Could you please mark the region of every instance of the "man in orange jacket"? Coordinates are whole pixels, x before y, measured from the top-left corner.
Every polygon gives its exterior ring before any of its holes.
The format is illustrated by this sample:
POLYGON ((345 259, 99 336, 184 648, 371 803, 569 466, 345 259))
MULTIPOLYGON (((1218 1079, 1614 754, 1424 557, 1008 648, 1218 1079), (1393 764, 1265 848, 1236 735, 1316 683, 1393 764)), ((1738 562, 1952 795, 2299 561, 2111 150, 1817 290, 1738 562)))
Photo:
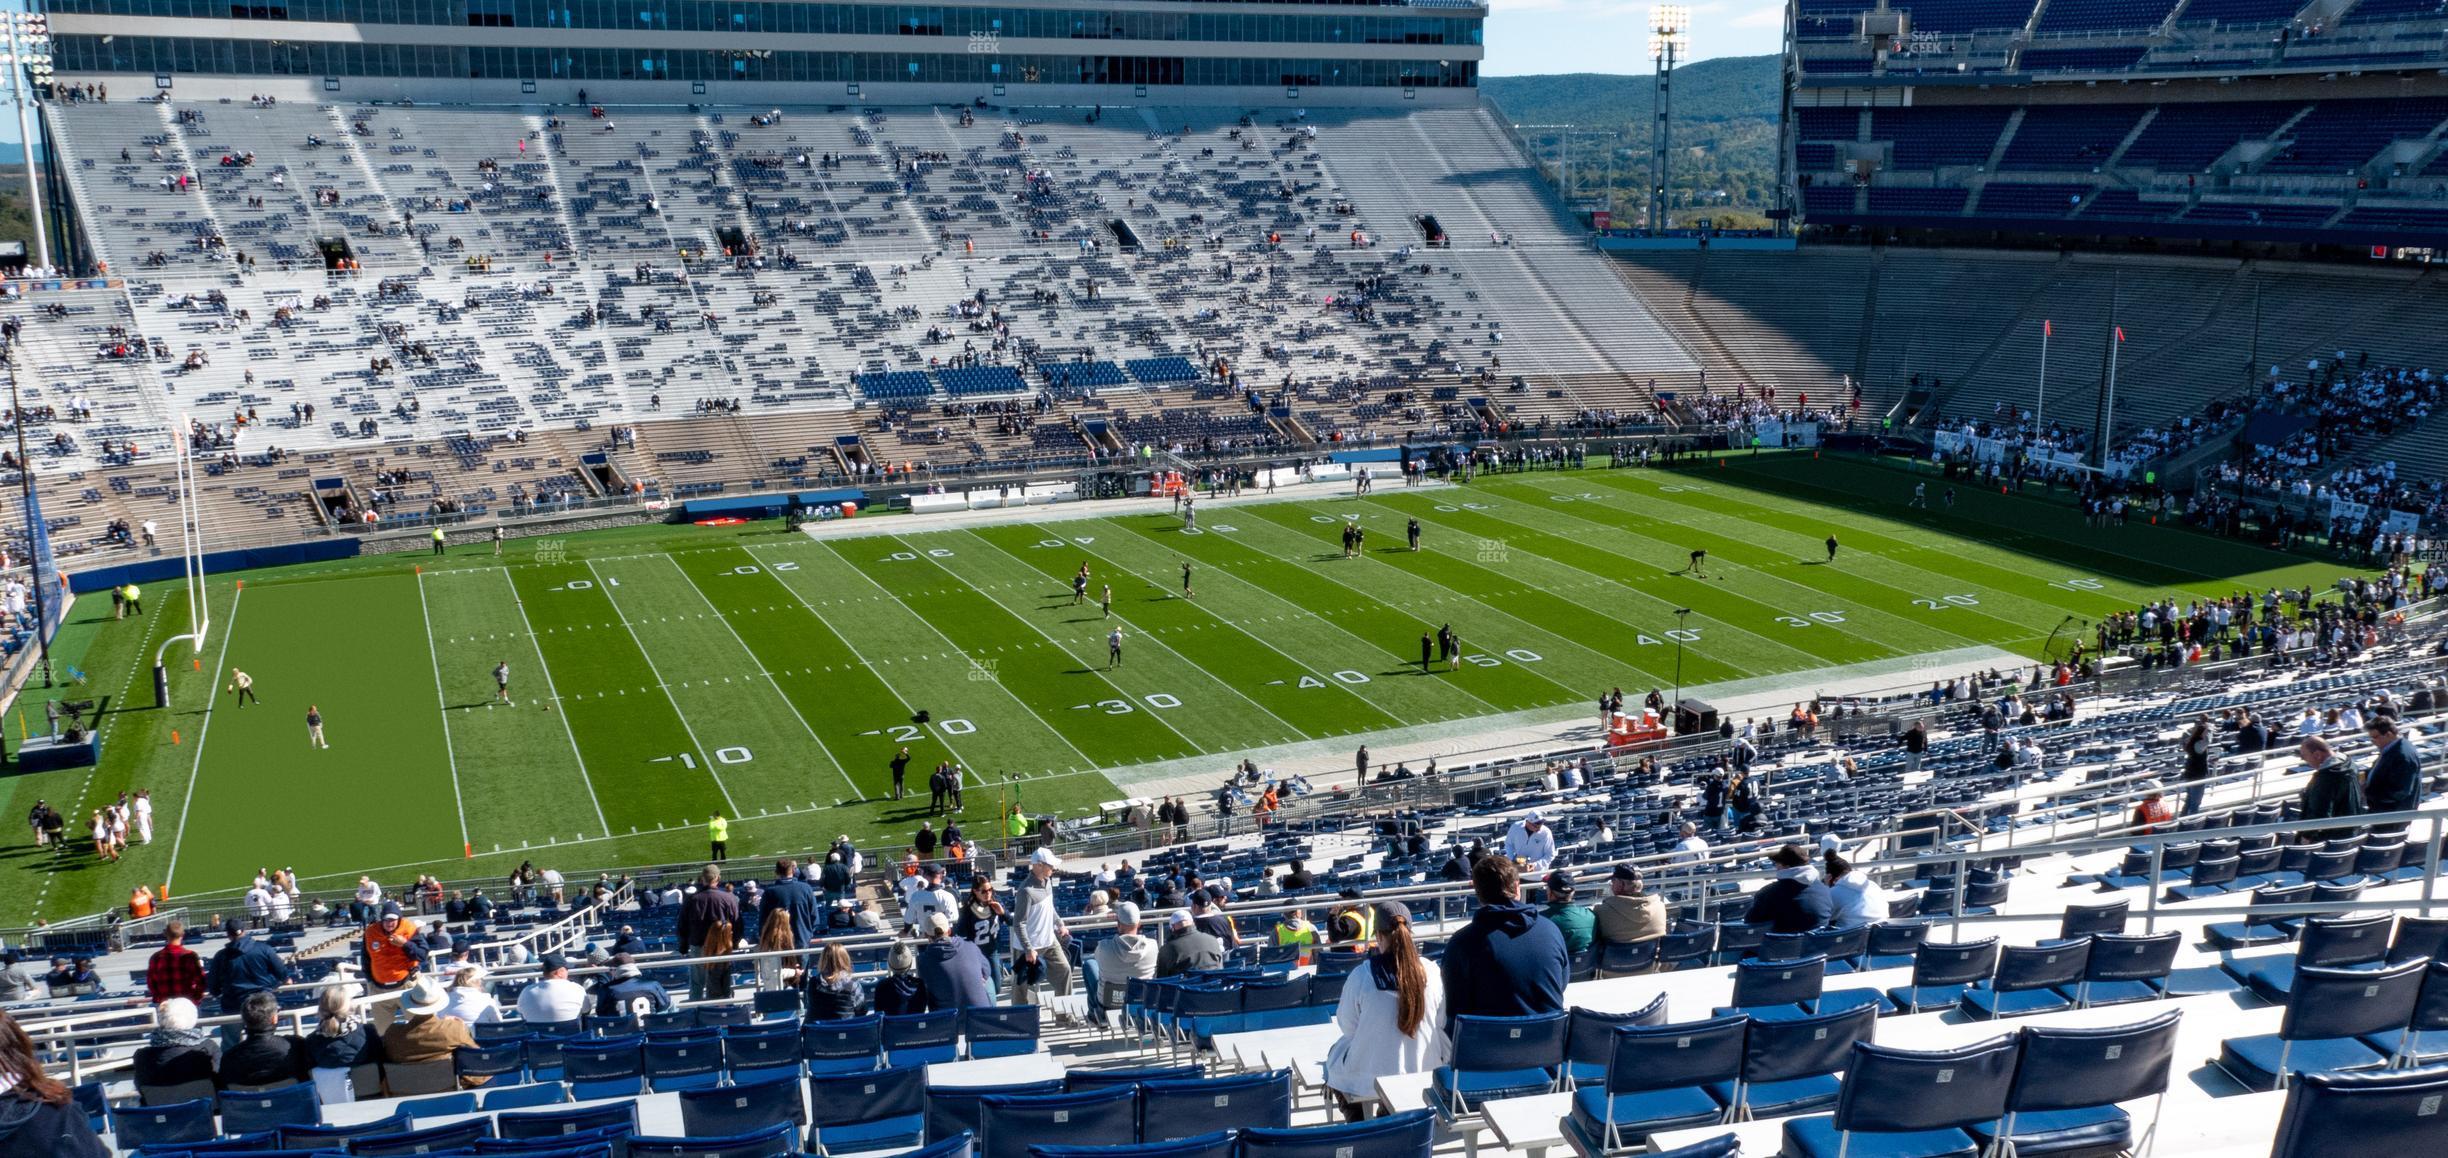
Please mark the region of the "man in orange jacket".
POLYGON ((361 963, 370 991, 385 991, 400 988, 413 980, 426 963, 427 955, 416 924, 403 918, 398 902, 385 902, 374 921, 366 926, 361 943, 361 963))

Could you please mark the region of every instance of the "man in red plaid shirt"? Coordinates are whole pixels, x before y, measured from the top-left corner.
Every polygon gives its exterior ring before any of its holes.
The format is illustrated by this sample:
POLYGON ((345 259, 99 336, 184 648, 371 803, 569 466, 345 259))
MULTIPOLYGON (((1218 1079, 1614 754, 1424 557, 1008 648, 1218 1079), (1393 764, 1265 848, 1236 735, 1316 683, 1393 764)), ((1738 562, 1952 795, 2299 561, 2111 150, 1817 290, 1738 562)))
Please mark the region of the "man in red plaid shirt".
POLYGON ((181 997, 200 1003, 206 994, 204 970, 199 955, 183 946, 184 922, 175 919, 165 923, 165 945, 148 960, 146 979, 151 1002, 157 1005, 172 998, 181 997))

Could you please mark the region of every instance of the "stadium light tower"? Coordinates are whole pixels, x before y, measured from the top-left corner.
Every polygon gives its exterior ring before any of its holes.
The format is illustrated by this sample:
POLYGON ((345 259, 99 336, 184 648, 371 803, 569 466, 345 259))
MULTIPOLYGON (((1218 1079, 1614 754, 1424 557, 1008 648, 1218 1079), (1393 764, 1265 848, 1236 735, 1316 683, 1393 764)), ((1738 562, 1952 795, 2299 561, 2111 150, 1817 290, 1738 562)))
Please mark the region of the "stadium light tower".
POLYGON ((47 267, 53 264, 44 216, 43 199, 36 172, 35 139, 30 126, 29 104, 38 98, 38 86, 48 86, 52 79, 51 39, 45 14, 13 10, 5 14, 6 52, 0 54, 0 64, 7 67, 24 153, 29 208, 37 250, 38 264, 47 267))
POLYGON ((1671 76, 1677 60, 1689 54, 1690 11, 1686 5, 1653 5, 1650 23, 1650 48, 1654 63, 1656 80, 1653 96, 1653 148, 1649 227, 1655 231, 1667 228, 1667 191, 1670 179, 1671 76))

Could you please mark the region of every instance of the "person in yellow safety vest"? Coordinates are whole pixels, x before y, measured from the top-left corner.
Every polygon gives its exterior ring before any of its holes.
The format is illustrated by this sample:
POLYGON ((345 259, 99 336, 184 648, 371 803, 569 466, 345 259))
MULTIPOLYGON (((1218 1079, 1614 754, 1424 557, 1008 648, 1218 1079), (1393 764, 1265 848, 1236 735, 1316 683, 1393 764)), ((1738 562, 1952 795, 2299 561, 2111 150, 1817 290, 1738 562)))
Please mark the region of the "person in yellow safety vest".
POLYGON ((141 607, 141 591, 138 585, 130 582, 125 588, 125 604, 129 615, 141 616, 142 612, 141 607))
POLYGON ((727 860, 727 843, 728 821, 718 812, 710 816, 707 826, 707 834, 710 845, 709 859, 717 862, 727 860))
POLYGON ((1375 913, 1373 907, 1348 890, 1341 905, 1330 918, 1329 933, 1334 944, 1366 946, 1373 943, 1375 938, 1375 913))
POLYGON ((1029 820, 1019 805, 1014 805, 1011 810, 1007 831, 1011 837, 1017 839, 1027 836, 1030 826, 1029 820))
POLYGON ((443 529, 437 526, 431 533, 433 554, 439 556, 445 554, 445 533, 443 529))
POLYGON ((1308 918, 1305 909, 1295 908, 1275 928, 1276 945, 1281 946, 1313 946, 1318 940, 1318 931, 1308 918))

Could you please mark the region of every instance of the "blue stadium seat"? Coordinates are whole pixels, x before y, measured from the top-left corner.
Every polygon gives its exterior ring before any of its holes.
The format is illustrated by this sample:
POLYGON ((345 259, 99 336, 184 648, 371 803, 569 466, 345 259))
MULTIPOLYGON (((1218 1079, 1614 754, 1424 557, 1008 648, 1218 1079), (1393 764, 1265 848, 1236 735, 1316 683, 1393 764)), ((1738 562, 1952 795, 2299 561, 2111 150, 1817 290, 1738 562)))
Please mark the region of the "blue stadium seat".
POLYGON ((1138 1090, 1128 1087, 1112 1087, 1080 1093, 1054 1093, 1035 1095, 994 1094, 979 1099, 979 1151, 982 1158, 1026 1158, 1033 1139, 1062 1138, 1069 1145, 1119 1145, 1138 1141, 1138 1090))
POLYGON ((811 1075, 807 1083, 810 1127, 808 1149, 814 1153, 875 1151, 901 1145, 916 1145, 924 1140, 928 1100, 925 1068, 916 1065, 861 1072, 811 1075))
POLYGON ((1664 938, 1653 938, 1647 940, 1632 942, 1606 942, 1598 946, 1594 968, 1597 975, 1608 977, 1646 973, 1657 967, 1664 938))
POLYGON ((1915 962, 1921 944, 1925 943, 1930 925, 1920 921, 1888 921, 1870 925, 1868 956, 1862 966, 1866 970, 1909 966, 1915 962))
POLYGON ((2131 1118, 2118 1104, 2164 1097, 2171 1077, 2180 1011, 2171 1011, 2132 1025, 2102 1028, 2063 1028, 2028 1026, 2020 1033, 2020 1051, 2004 1124, 1996 1130, 1976 1125, 1969 1132, 1986 1145, 2002 1130, 2021 1158, 2137 1150, 2131 1118))
POLYGON ((2304 923, 2302 938, 2295 952, 2225 962, 2223 969, 2268 1001, 2284 1004, 2299 968, 2352 969, 2378 969, 2385 963, 2394 917, 2389 913, 2316 918, 2304 923))
POLYGON ((663 1036, 649 1035, 644 1045, 643 1062, 644 1076, 655 1093, 707 1088, 719 1084, 725 1074, 725 1045, 718 1030, 700 1030, 682 1034, 663 1036))
POLYGON ((803 1071, 802 1055, 805 1049, 805 1028, 786 1024, 733 1030, 723 1034, 723 1062, 733 1082, 746 1082, 781 1076, 795 1076, 803 1071))
POLYGON ((1196 1063, 1174 1066, 1146 1067, 1116 1070, 1069 1069, 1064 1078, 1066 1092, 1079 1092, 1116 1085, 1138 1085, 1146 1082, 1196 1080, 1206 1076, 1205 1067, 1196 1063))
POLYGON ((2085 1007, 2151 1000, 2164 997, 2175 957, 2182 946, 2182 933, 2174 931, 2153 935, 2094 934, 2082 981, 2068 993, 2068 987, 2059 986, 2059 992, 2075 999, 2076 1004, 2085 1007))
POLYGON ((1734 1121, 1817 1112, 1832 1105, 1841 1091, 1837 1076, 1849 1062, 1853 1043, 1872 1040, 1878 1012, 1871 1006, 1859 1007, 1795 1018, 1753 1019, 1747 1030, 1741 1075, 1738 1082, 1710 1087, 1710 1094, 1727 1104, 1734 1121))
POLYGON ((1215 1078, 1149 1081, 1140 1085, 1143 1142, 1158 1142, 1247 1127, 1289 1127, 1292 1104, 1292 1075, 1288 1069, 1215 1078))
POLYGON ((111 1113, 114 1136, 122 1149, 148 1148, 159 1149, 169 1148, 178 1143, 208 1141, 218 1136, 214 1118, 214 1103, 210 1097, 156 1106, 123 1106, 114 1108, 111 1113))
POLYGON ((2373 1049, 2394 1056, 2400 1066, 2426 1066, 2448 1061, 2448 960, 2431 960, 2414 1010, 2404 1031, 2393 1034, 2384 1031, 2364 1035, 2362 1042, 2373 1049))
POLYGON ((1715 1017, 1741 1012, 1757 1019, 1797 1018, 1814 1012, 1825 986, 1827 960, 1823 955, 1797 959, 1748 961, 1736 964, 1731 1007, 1714 1009, 1715 1017))
POLYGON ((1030 1158, 1235 1158, 1237 1146, 1234 1134, 1228 1130, 1191 1137, 1130 1144, 1102 1145, 1032 1145, 1028 1151, 1030 1158))
POLYGON ((1625 1025, 1663 1025, 1667 1019, 1666 997, 1662 994, 1641 1009, 1630 1013, 1606 1013, 1578 1007, 1569 1009, 1570 1025, 1567 1037, 1565 1076, 1568 1084, 1575 1086, 1602 1081, 1612 1055, 1614 1030, 1625 1025))
POLYGON ((2335 1155, 2409 1155, 2438 1153, 2448 1138, 2448 1119, 2439 1109, 2448 1096, 2448 1068, 2371 1075, 2308 1075, 2288 1091, 2270 1158, 2328 1158, 2335 1155))
POLYGON ((1892 1158, 1971 1158, 1981 1147, 1966 1129, 1999 1122, 2004 1116, 2020 1047, 2016 1037, 2002 1037, 1953 1050, 1925 1052, 1858 1042, 1832 1116, 1792 1119, 1783 1128, 1784 1153, 1792 1158, 1835 1158, 1840 1154, 1863 1153, 1892 1158), (1869 1135, 1862 1151, 1851 1150, 1855 1135, 1869 1135))
POLYGON ((736 1135, 760 1131, 782 1122, 798 1126, 807 1124, 800 1078, 791 1076, 711 1089, 684 1090, 678 1095, 685 1134, 691 1137, 736 1135))
POLYGON ((571 1040, 562 1046, 562 1065, 574 1100, 581 1101, 634 1096, 644 1092, 644 1074, 643 1035, 633 1034, 627 1036, 571 1040))
POLYGON ((454 1066, 459 1079, 482 1078, 485 1084, 518 1085, 523 1079, 525 1068, 525 1044, 522 1036, 456 1049, 453 1053, 454 1066))
POLYGON ((634 1133, 637 1123, 637 1107, 635 1101, 618 1101, 604 1104, 528 1113, 502 1113, 493 1118, 503 1139, 522 1139, 564 1137, 604 1128, 621 1127, 634 1133))
POLYGON ((975 1137, 969 1132, 960 1132, 946 1139, 904 1152, 887 1156, 889 1158, 975 1158, 975 1137))
POLYGON ((799 1152, 796 1142, 796 1126, 790 1123, 780 1123, 763 1129, 719 1137, 658 1138, 641 1136, 628 1139, 625 1152, 631 1158, 794 1158, 799 1152))
POLYGON ((481 1108, 487 1111, 529 1108, 556 1105, 566 1101, 566 1087, 560 1082, 535 1082, 526 1084, 501 1087, 487 1087, 481 1093, 481 1108))
POLYGON ((1916 1013, 1953 1006, 1970 985, 1995 973, 1999 944, 1997 937, 1958 943, 1923 943, 1916 956, 1911 984, 1886 991, 1897 1010, 1906 1013, 1916 1013))
POLYGON ((952 1009, 920 1014, 885 1017, 881 1019, 880 1040, 887 1065, 929 1064, 957 1060, 960 1010, 952 1009))
POLYGON ((851 1019, 807 1023, 799 1028, 799 1054, 810 1074, 846 1072, 876 1068, 882 1061, 881 1017, 870 1015, 851 1019))
POLYGON ((1429 1109, 1407 1111, 1358 1123, 1287 1129, 1256 1128, 1241 1132, 1241 1158, 1432 1158, 1434 1119, 1429 1109))
POLYGON ((399 1101, 395 1103, 396 1112, 407 1115, 413 1123, 474 1113, 478 1108, 478 1094, 473 1091, 458 1091, 451 1093, 399 1101))
POLYGON ((926 1135, 930 1141, 941 1141, 961 1132, 978 1133, 980 1126, 983 1098, 1002 1095, 1021 1096, 1049 1095, 1063 1092, 1059 1080, 994 1086, 929 1088, 925 1098, 926 1135))
POLYGON ((281 1125, 310 1125, 320 1122, 321 1104, 313 1083, 299 1084, 271 1090, 244 1093, 226 1090, 220 1097, 221 1131, 227 1134, 241 1134, 274 1130, 281 1125))
POLYGON ((2217 1065, 2249 1089, 2261 1090, 2285 1086, 2290 1075, 2374 1068, 2387 1064, 2388 1054, 2356 1040, 2366 1035, 2402 1031, 2410 1024, 2422 991, 2427 960, 2369 969, 2333 969, 2307 966, 2295 973, 2279 1033, 2226 1039, 2217 1065))
POLYGON ((1742 1158, 1739 1137, 1730 1133, 1671 1150, 1650 1152, 1649 1158, 1742 1158))
MULTIPOLYGON (((1034 1005, 969 1007, 962 1010, 962 1027, 970 1058, 992 1058, 1037 1052, 1041 1009, 1034 1005)), ((981 1146, 991 1152, 996 1144, 991 1137, 981 1135, 981 1146)))
POLYGON ((1548 1014, 1514 1017, 1462 1015, 1452 1019, 1450 1062, 1432 1072, 1433 1101, 1441 1116, 1449 1120, 1473 1115, 1482 1101, 1546 1092, 1556 1086, 1565 1058, 1569 1021, 1565 1011, 1548 1014))
POLYGON ((395 1114, 374 1121, 347 1125, 284 1125, 277 1128, 280 1150, 345 1149, 347 1140, 361 1136, 401 1133, 411 1128, 412 1122, 405 1114, 395 1114))
POLYGON ((399 1133, 356 1137, 349 1140, 349 1154, 363 1158, 383 1158, 440 1153, 472 1147, 476 1140, 494 1137, 494 1121, 486 1118, 475 1118, 447 1125, 399 1133))
POLYGON ((1967 1015, 1980 1019, 2027 1015, 2071 1008, 2076 1002, 2060 990, 2078 986, 2086 973, 2092 950, 2092 938, 2086 937, 2073 942, 2033 946, 2006 946, 2001 949, 1994 975, 1965 988, 1957 1004, 1967 1015))
POLYGON ((1724 1120, 1729 1105, 1710 1090, 1729 1088, 1740 1080, 1749 1018, 1739 1015, 1695 1022, 1620 1027, 1614 1031, 1613 1051, 1602 1083, 1576 1089, 1566 1126, 1585 1153, 1617 1153, 1656 1132, 1708 1125, 1724 1120))

